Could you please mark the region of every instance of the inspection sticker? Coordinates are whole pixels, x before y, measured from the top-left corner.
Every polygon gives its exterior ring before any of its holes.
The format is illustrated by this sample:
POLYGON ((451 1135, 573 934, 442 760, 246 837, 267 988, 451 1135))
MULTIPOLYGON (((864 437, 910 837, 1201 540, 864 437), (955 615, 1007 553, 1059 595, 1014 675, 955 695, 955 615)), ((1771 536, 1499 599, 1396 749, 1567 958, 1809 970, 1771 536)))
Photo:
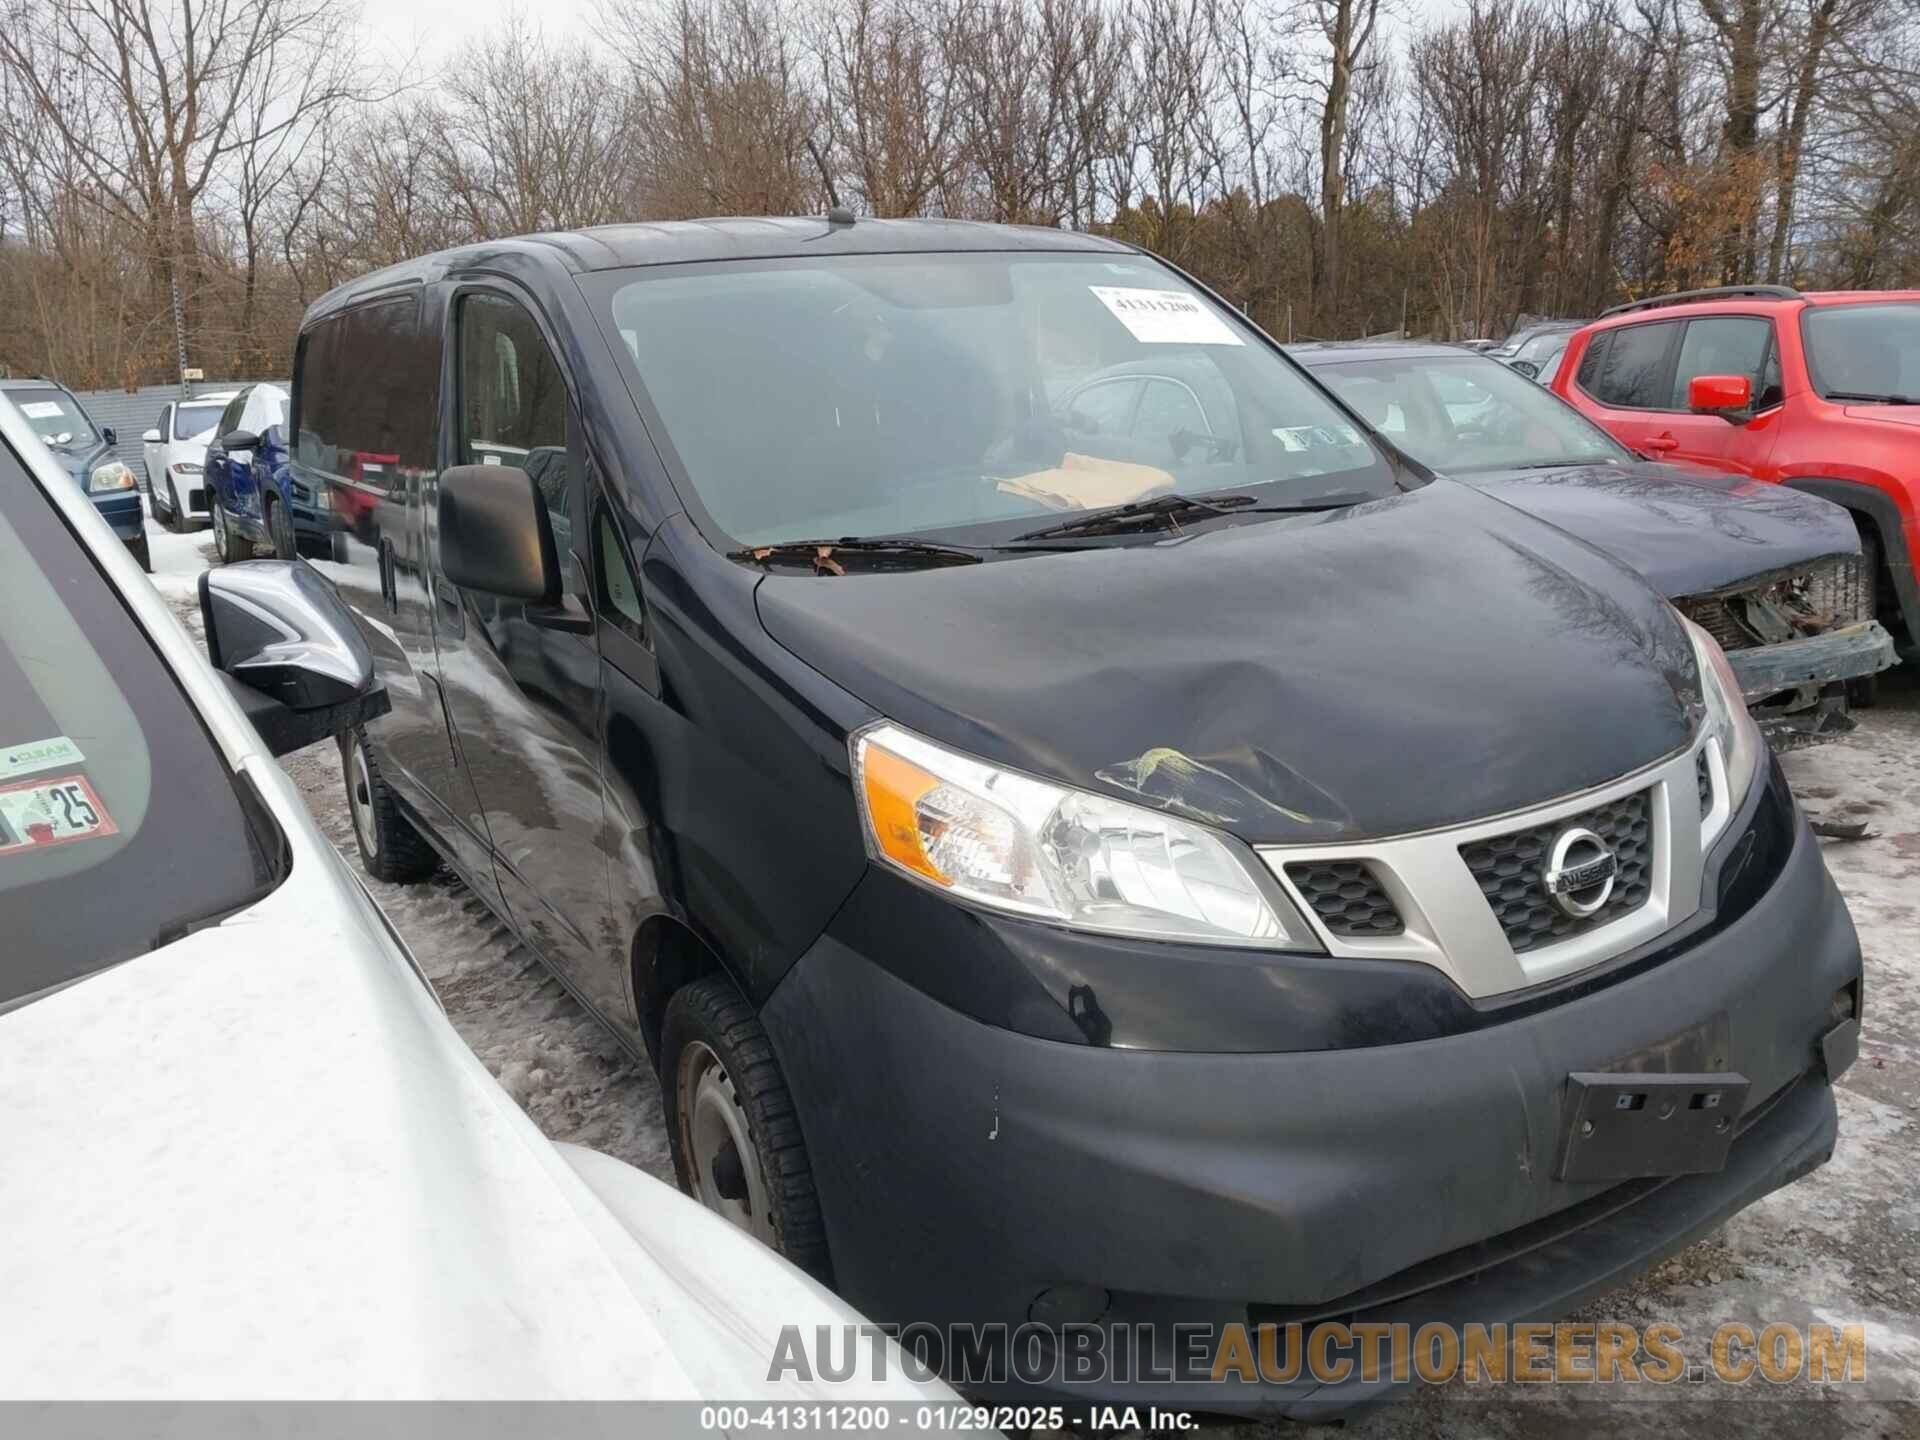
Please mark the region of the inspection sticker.
POLYGON ((1240 346, 1243 342, 1222 317, 1192 293, 1137 288, 1091 286, 1090 290, 1139 342, 1166 344, 1189 343, 1240 346))
POLYGON ((64 414, 62 405, 57 402, 23 402, 18 407, 24 418, 40 420, 58 418, 64 414))
POLYGON ((49 739, 8 747, 0 748, 0 785, 15 777, 53 768, 80 764, 84 757, 78 746, 68 737, 57 736, 49 739))
POLYGON ((0 857, 32 849, 116 835, 117 827, 84 775, 76 773, 51 779, 30 781, 0 788, 0 857))

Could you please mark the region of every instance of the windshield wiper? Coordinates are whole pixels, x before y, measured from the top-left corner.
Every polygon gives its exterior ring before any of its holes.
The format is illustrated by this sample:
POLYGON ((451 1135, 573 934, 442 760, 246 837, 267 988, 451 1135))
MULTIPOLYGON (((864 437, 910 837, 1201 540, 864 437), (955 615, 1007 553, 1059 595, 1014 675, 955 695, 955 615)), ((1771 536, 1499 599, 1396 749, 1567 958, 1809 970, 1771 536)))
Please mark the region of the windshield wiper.
POLYGON ((1888 393, 1836 391, 1827 391, 1823 397, 1831 401, 1844 401, 1900 405, 1911 405, 1920 404, 1920 398, 1888 393))
POLYGON ((772 561, 804 562, 810 564, 816 574, 846 574, 837 557, 841 555, 891 557, 927 567, 980 563, 983 557, 975 551, 921 540, 847 537, 833 540, 801 540, 741 548, 729 553, 729 558, 765 565, 772 561))
POLYGON ((1217 515, 1255 505, 1257 497, 1243 494, 1186 495, 1168 494, 1106 508, 1012 537, 1014 543, 1052 538, 1122 532, 1164 520, 1177 528, 1179 517, 1185 515, 1217 515))

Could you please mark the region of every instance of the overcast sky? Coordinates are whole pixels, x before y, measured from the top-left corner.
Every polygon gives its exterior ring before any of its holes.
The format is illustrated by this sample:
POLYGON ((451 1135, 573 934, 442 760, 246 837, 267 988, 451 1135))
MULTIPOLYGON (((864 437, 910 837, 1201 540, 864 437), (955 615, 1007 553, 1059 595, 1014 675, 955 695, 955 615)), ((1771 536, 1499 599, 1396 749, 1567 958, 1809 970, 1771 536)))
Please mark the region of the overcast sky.
MULTIPOLYGON (((362 29, 373 48, 388 58, 405 54, 416 40, 427 55, 441 58, 468 39, 482 34, 516 9, 536 20, 549 35, 561 39, 585 34, 595 15, 595 0, 425 0, 362 0, 362 29)), ((1398 9, 1415 23, 1464 13, 1467 0, 1406 0, 1398 9)), ((643 5, 649 0, 628 0, 643 5)))

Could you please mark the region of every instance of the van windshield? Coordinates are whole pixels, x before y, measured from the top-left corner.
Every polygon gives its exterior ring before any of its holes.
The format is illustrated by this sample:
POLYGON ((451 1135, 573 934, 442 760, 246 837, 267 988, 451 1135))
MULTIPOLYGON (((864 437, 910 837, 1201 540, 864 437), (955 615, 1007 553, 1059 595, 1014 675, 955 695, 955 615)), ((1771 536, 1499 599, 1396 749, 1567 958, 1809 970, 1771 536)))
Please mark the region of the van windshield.
POLYGON ((1822 396, 1835 399, 1902 404, 1920 404, 1920 303, 1904 303, 1810 306, 1802 314, 1802 333, 1813 383, 1822 396))
POLYGON ((947 253, 736 262, 621 272, 609 296, 611 328, 697 499, 717 529, 746 546, 804 539, 936 534, 944 542, 995 543, 1045 520, 1163 495, 1253 491, 1263 505, 1309 503, 1317 497, 1370 498, 1396 489, 1396 472, 1344 412, 1232 314, 1147 257, 947 253))

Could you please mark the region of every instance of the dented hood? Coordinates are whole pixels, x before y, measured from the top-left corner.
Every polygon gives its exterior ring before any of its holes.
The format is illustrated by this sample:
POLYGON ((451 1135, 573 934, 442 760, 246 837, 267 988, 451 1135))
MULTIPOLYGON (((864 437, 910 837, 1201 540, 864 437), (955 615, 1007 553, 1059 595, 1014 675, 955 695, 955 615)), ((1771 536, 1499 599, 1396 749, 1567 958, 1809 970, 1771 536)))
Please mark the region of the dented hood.
POLYGON ((760 618, 772 637, 882 714, 949 746, 1071 784, 1144 799, 1265 843, 1397 834, 1500 812, 1608 781, 1674 751, 1690 735, 1697 683, 1689 645, 1665 603, 1610 557, 1468 488, 1440 480, 1420 490, 1329 515, 1254 521, 1139 545, 1119 545, 902 574, 769 575, 756 590, 760 618))
POLYGON ((1830 557, 1859 553, 1858 533, 1848 510, 1825 499, 1753 479, 1654 463, 1625 466, 1597 465, 1544 470, 1508 471, 1462 477, 1461 481, 1610 552, 1668 597, 1709 594, 1830 557))

